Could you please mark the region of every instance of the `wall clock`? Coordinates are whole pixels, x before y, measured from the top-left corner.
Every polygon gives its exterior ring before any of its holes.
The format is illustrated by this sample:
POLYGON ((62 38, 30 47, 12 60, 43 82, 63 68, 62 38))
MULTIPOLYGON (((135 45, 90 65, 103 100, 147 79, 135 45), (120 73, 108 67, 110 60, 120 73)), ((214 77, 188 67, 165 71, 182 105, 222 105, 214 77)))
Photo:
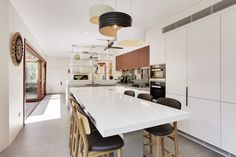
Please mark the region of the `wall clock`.
POLYGON ((17 66, 21 63, 23 56, 23 41, 21 36, 19 32, 18 32, 14 34, 11 41, 11 56, 13 63, 17 66))

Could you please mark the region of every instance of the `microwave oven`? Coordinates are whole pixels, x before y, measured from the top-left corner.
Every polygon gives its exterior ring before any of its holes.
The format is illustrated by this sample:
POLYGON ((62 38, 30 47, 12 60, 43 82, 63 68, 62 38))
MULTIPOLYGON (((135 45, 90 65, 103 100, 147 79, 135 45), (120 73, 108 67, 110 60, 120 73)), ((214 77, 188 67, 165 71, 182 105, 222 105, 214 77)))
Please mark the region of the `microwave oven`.
POLYGON ((165 79, 166 75, 166 69, 165 64, 159 64, 157 65, 152 65, 150 68, 150 78, 153 79, 165 79))

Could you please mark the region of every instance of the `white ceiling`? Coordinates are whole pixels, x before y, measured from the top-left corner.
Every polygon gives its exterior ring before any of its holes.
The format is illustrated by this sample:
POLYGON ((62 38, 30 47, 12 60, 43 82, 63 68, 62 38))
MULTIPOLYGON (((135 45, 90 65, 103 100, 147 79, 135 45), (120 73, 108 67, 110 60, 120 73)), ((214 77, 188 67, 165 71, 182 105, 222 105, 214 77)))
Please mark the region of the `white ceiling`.
MULTIPOLYGON (((10 0, 13 6, 39 42, 48 57, 69 57, 69 53, 71 50, 71 44, 88 45, 106 45, 106 41, 99 41, 95 39, 108 38, 99 34, 97 25, 94 25, 89 22, 89 9, 91 5, 101 3, 101 0, 10 0)), ((117 0, 117 11, 122 11, 131 15, 133 19, 133 26, 139 26, 146 29, 160 22, 193 5, 202 0, 117 0)), ((114 0, 103 0, 103 3, 108 4, 114 7, 114 0)))

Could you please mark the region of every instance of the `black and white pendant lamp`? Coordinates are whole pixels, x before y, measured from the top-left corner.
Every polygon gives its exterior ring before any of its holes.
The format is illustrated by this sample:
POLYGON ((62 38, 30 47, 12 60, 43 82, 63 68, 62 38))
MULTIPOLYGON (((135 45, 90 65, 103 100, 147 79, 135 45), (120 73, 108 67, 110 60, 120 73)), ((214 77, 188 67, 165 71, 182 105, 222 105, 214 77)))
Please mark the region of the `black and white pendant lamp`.
POLYGON ((99 18, 99 32, 103 35, 111 37, 116 37, 117 35, 117 31, 122 28, 125 27, 130 27, 132 24, 132 20, 131 16, 125 13, 121 12, 113 11, 115 12, 109 12, 102 14, 99 18))

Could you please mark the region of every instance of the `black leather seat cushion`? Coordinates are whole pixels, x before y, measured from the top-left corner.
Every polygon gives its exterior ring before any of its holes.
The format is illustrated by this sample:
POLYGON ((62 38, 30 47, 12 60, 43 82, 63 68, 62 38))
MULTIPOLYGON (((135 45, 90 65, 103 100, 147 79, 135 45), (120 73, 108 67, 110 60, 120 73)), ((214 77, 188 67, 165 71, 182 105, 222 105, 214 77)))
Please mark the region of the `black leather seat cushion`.
POLYGON ((156 126, 151 128, 145 129, 146 131, 152 134, 159 136, 165 136, 171 134, 174 130, 174 129, 171 124, 163 124, 165 125, 156 126))
POLYGON ((104 139, 98 131, 95 131, 93 132, 89 135, 88 136, 89 150, 92 151, 108 151, 118 149, 122 147, 123 147, 124 143, 124 142, 121 137, 117 135, 118 136, 113 136, 105 138, 104 139))

